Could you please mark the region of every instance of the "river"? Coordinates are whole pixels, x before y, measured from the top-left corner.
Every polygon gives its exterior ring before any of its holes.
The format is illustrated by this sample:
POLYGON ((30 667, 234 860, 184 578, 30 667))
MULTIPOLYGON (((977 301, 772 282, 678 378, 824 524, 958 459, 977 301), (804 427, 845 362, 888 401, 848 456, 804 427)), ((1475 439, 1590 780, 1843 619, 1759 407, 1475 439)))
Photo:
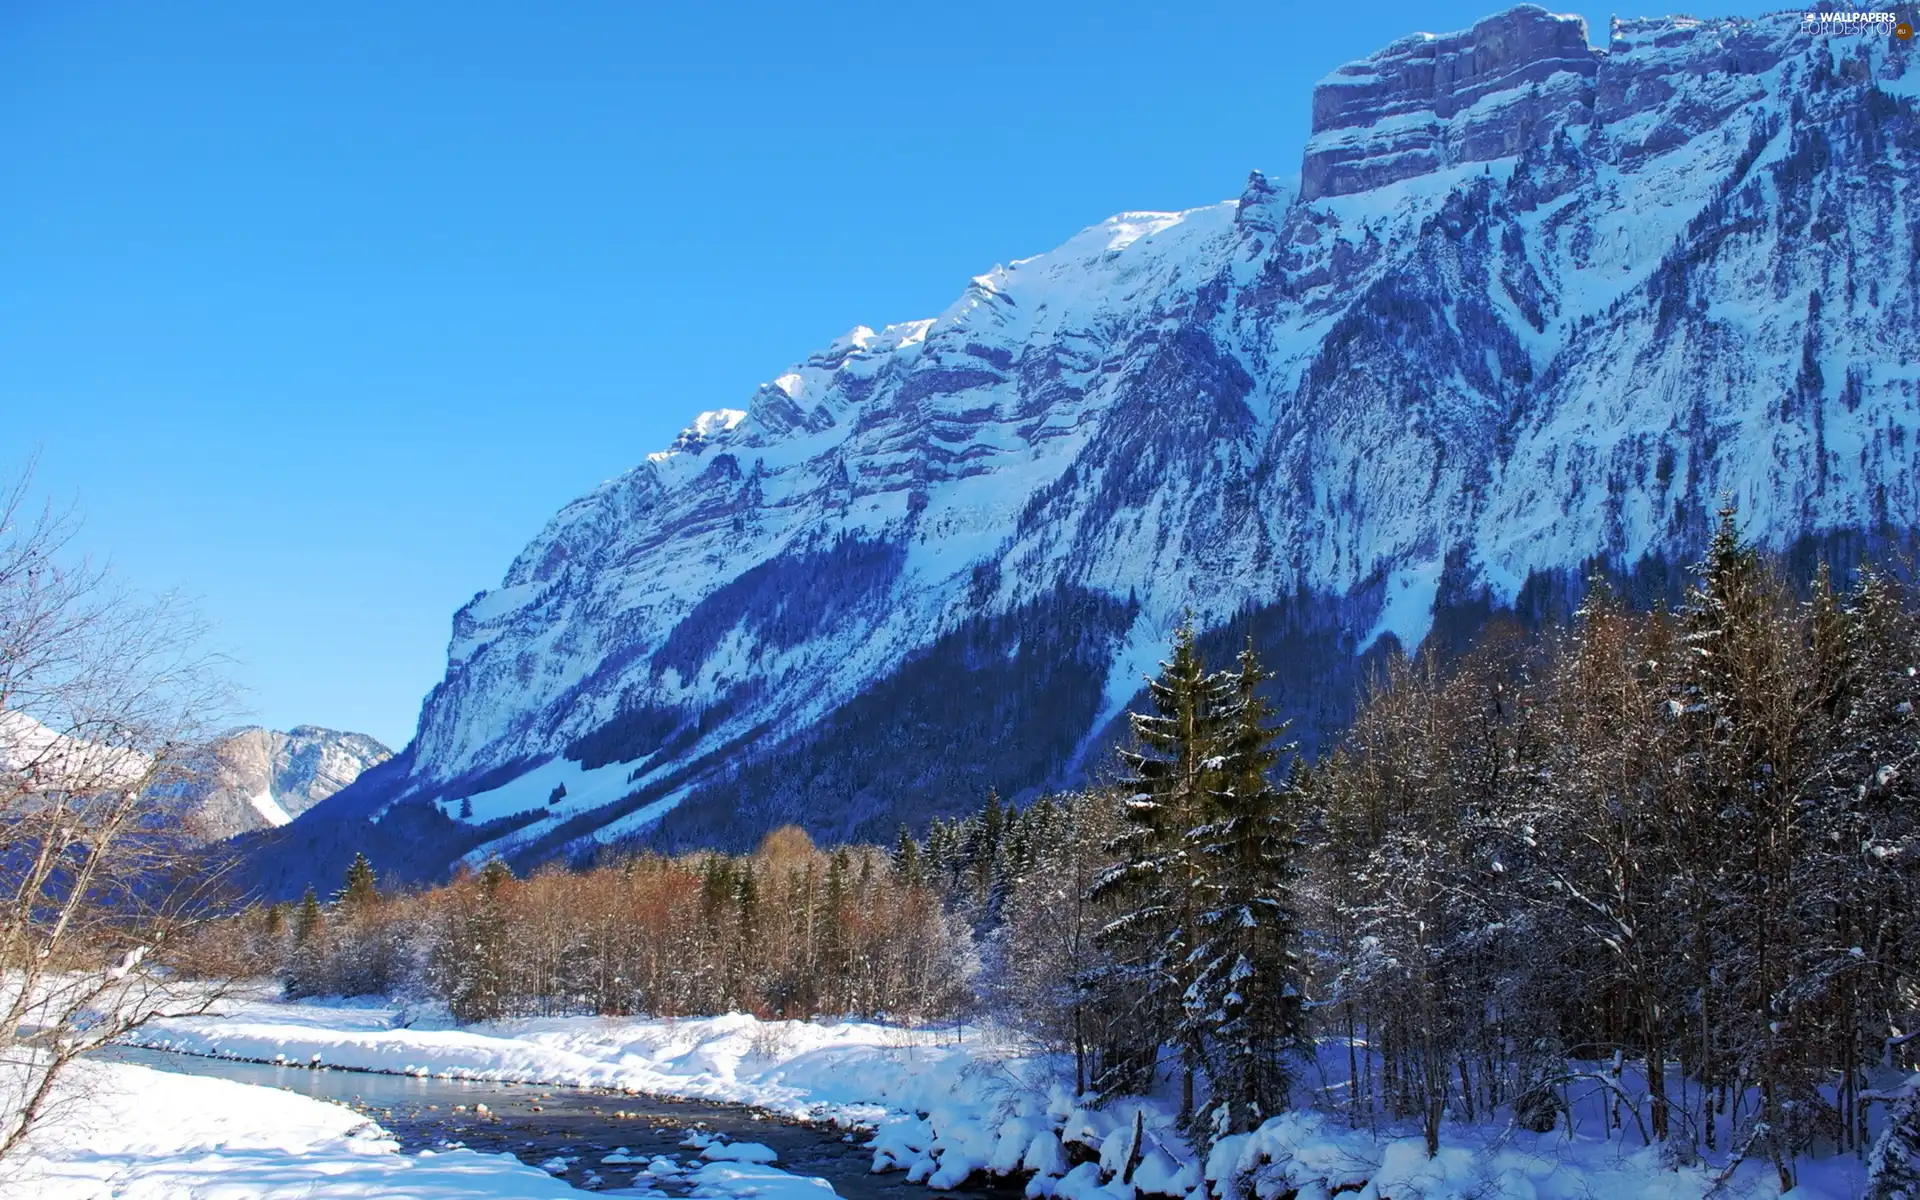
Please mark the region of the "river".
MULTIPOLYGON (((847 1200, 931 1200, 925 1188, 906 1183, 901 1172, 873 1175, 865 1138, 828 1125, 802 1122, 745 1106, 574 1088, 391 1075, 333 1068, 315 1069, 207 1057, 113 1045, 94 1054, 99 1059, 276 1088, 347 1105, 388 1129, 407 1152, 461 1145, 480 1151, 507 1152, 534 1166, 553 1164, 552 1172, 579 1189, 653 1187, 674 1197, 689 1189, 672 1177, 639 1173, 653 1156, 667 1155, 686 1167, 700 1163, 699 1151, 682 1145, 693 1133, 719 1134, 731 1141, 763 1143, 779 1154, 778 1166, 793 1173, 824 1178, 847 1200)), ((941 1195, 1010 1200, 1023 1194, 1016 1182, 979 1182, 941 1195)))

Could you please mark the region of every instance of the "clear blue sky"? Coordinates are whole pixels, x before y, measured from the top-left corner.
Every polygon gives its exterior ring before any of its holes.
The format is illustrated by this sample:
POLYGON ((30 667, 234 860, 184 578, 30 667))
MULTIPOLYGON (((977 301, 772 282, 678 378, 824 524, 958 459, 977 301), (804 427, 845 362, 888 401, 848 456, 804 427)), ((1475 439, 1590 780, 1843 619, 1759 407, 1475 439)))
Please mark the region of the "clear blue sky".
MULTIPOLYGON (((410 737, 422 695, 440 677, 452 611, 487 586, 561 504, 661 447, 699 410, 741 405, 758 383, 850 327, 934 315, 993 263, 1042 251, 1113 211, 1196 206, 1236 195, 1249 168, 1295 173, 1314 80, 1406 32, 1465 27, 1498 3, 1068 3, 980 0, 952 4, 346 3, 103 4, 74 0, 13 0, 0 20, 0 471, 39 452, 42 489, 86 512, 85 546, 142 587, 194 594, 238 662, 257 720, 280 728, 305 721, 370 732, 398 747, 410 737)), ((1604 40, 1608 13, 1588 11, 1594 40, 1604 40)), ((1727 0, 1712 11, 1763 11, 1727 0)))

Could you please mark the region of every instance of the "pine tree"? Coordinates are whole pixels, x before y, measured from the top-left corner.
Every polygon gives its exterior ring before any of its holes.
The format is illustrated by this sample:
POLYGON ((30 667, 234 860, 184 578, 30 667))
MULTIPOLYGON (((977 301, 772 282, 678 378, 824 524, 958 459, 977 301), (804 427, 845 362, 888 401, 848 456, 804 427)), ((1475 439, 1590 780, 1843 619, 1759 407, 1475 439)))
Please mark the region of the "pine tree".
POLYGON ((333 896, 333 906, 338 918, 329 949, 332 965, 326 990, 345 995, 381 994, 392 989, 397 968, 398 952, 389 923, 383 918, 374 870, 364 854, 356 854, 345 876, 344 886, 333 896))
POLYGON ((377 904, 379 900, 375 873, 365 854, 357 852, 346 874, 345 885, 335 897, 334 902, 344 913, 351 915, 377 904))
POLYGON ((1867 1156, 1868 1173, 1864 1200, 1920 1200, 1920 1092, 1909 1086, 1905 1094, 1891 1105, 1884 1129, 1867 1156))
POLYGON ((727 953, 735 944, 731 922, 737 908, 738 886, 733 862, 726 855, 706 854, 700 870, 700 903, 694 960, 682 965, 694 990, 696 1007, 702 1010, 725 1011, 737 1002, 738 996, 732 985, 737 978, 727 953))
POLYGON ((314 889, 310 885, 305 891, 295 911, 294 924, 294 939, 296 946, 304 946, 311 941, 319 929, 322 919, 321 909, 314 889))
POLYGON ((1297 746, 1277 744, 1285 730, 1257 689, 1266 678, 1250 642, 1240 656, 1231 704, 1224 706, 1219 770, 1208 796, 1208 822, 1197 830, 1198 885, 1202 903, 1189 956, 1197 971, 1184 999, 1186 1037, 1200 1039, 1208 1048, 1214 1117, 1202 1133, 1209 1138, 1248 1131, 1284 1107, 1290 1090, 1285 1054, 1303 1041, 1297 913, 1293 893, 1300 847, 1288 796, 1274 786, 1270 774, 1297 746))
POLYGON ((949 901, 957 897, 966 866, 963 841, 957 823, 935 818, 930 824, 925 846, 924 858, 928 877, 939 885, 949 901))
POLYGON ((903 884, 910 887, 919 886, 924 882, 921 861, 920 847, 906 824, 902 823, 890 858, 895 877, 903 884))
POLYGON ((1043 820, 1031 809, 1024 813, 1016 813, 1008 822, 1006 831, 1001 840, 1001 848, 992 885, 999 901, 1017 879, 1031 869, 1033 864, 1035 838, 1043 820))
POLYGON ((968 820, 966 855, 968 861, 969 885, 977 923, 983 927, 992 925, 1000 898, 997 887, 1002 877, 1001 849, 1008 822, 1005 811, 996 790, 990 789, 984 807, 977 817, 968 820))
POLYGON ((736 886, 733 863, 726 855, 716 853, 706 855, 701 867, 701 914, 710 932, 725 914, 736 893, 736 886))
POLYGON ((287 995, 291 998, 317 994, 325 990, 325 969, 328 957, 323 942, 324 915, 314 889, 309 885, 294 911, 293 922, 293 945, 288 958, 284 984, 287 995))
POLYGON ((1022 878, 1035 868, 1043 848, 1058 834, 1062 819, 1062 805, 1050 796, 1043 796, 1019 814, 1009 834, 1005 853, 1007 870, 1012 880, 1022 878))
POLYGON ((478 876, 482 892, 491 897, 497 896, 503 886, 515 879, 511 869, 505 861, 497 857, 492 857, 484 866, 478 876))
POLYGON ((1172 657, 1148 686, 1155 713, 1130 715, 1137 748, 1123 750, 1121 760, 1128 773, 1122 805, 1123 831, 1108 847, 1120 860, 1095 880, 1090 899, 1121 904, 1123 912, 1100 931, 1098 942, 1113 953, 1115 964, 1090 984, 1134 1009, 1135 1025, 1128 1047, 1113 1047, 1098 1087, 1104 1091, 1143 1091, 1152 1085, 1161 1046, 1176 1040, 1182 1061, 1182 1119, 1192 1117, 1195 1078, 1204 1063, 1203 1047, 1194 1037, 1180 1037, 1182 1000, 1192 984, 1195 965, 1191 955, 1198 905, 1195 831, 1203 826, 1218 770, 1224 681, 1207 676, 1195 645, 1195 635, 1190 619, 1176 631, 1172 657))

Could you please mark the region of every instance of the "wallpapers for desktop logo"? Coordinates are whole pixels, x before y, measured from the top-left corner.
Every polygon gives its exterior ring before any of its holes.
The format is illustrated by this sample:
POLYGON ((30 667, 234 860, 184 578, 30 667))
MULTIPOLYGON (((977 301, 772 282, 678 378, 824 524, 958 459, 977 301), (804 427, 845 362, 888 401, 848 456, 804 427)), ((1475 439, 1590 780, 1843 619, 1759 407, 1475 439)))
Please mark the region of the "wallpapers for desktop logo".
POLYGON ((1879 11, 1820 11, 1803 13, 1803 27, 1824 32, 1849 33, 1888 32, 1897 40, 1906 41, 1912 39, 1913 29, 1911 22, 1901 19, 1895 12, 1879 11))

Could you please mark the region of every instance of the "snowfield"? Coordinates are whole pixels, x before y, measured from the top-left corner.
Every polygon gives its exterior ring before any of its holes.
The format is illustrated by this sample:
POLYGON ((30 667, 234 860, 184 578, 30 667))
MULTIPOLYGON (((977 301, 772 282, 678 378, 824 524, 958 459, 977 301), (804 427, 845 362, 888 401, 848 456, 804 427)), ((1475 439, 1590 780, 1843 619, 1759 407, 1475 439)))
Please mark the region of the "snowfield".
MULTIPOLYGON (((201 1054, 448 1077, 613 1088, 762 1106, 785 1114, 872 1127, 875 1171, 904 1169, 908 1180, 938 1189, 955 1187, 977 1172, 1030 1174, 1026 1194, 1080 1200, 1136 1200, 1141 1194, 1192 1195, 1204 1179, 1217 1184, 1244 1173, 1262 1200, 1294 1188, 1303 1199, 1347 1191, 1363 1200, 1503 1196, 1550 1200, 1702 1197, 1712 1191, 1722 1163, 1668 1168, 1630 1132, 1610 1137, 1607 1096, 1574 1092, 1575 1128, 1542 1135, 1502 1126, 1447 1127, 1439 1157, 1429 1160, 1413 1130, 1352 1128, 1324 1111, 1291 1112, 1249 1134, 1222 1140, 1205 1163, 1194 1161, 1174 1126, 1171 1102, 1163 1096, 1091 1109, 1078 1104, 1060 1061, 1028 1052, 1006 1034, 974 1027, 913 1030, 880 1024, 771 1022, 744 1015, 682 1019, 533 1018, 457 1029, 435 1012, 397 1002, 344 1001, 291 1004, 251 999, 216 1015, 159 1023, 141 1032, 140 1044, 201 1054)), ((709 1162, 699 1173, 708 1194, 777 1194, 799 1200, 825 1185, 750 1162, 709 1162)), ((1865 1168, 1851 1157, 1808 1162, 1792 1200, 1859 1196, 1865 1168)), ((1728 1196, 1777 1197, 1781 1194, 1766 1163, 1738 1165, 1719 1192, 1728 1196)), ((342 1110, 320 1163, 359 1162, 344 1133, 358 1119, 342 1110)), ((456 1161, 450 1155, 418 1164, 430 1183, 456 1161)))
POLYGON ((0 1196, 22 1200, 157 1200, 190 1197, 194 1200, 342 1200, 383 1197, 435 1200, 511 1197, 529 1200, 579 1195, 560 1181, 509 1156, 462 1150, 404 1155, 379 1127, 344 1107, 267 1088, 128 1065, 82 1062, 66 1080, 69 1103, 56 1124, 38 1136, 23 1160, 0 1167, 0 1196))

